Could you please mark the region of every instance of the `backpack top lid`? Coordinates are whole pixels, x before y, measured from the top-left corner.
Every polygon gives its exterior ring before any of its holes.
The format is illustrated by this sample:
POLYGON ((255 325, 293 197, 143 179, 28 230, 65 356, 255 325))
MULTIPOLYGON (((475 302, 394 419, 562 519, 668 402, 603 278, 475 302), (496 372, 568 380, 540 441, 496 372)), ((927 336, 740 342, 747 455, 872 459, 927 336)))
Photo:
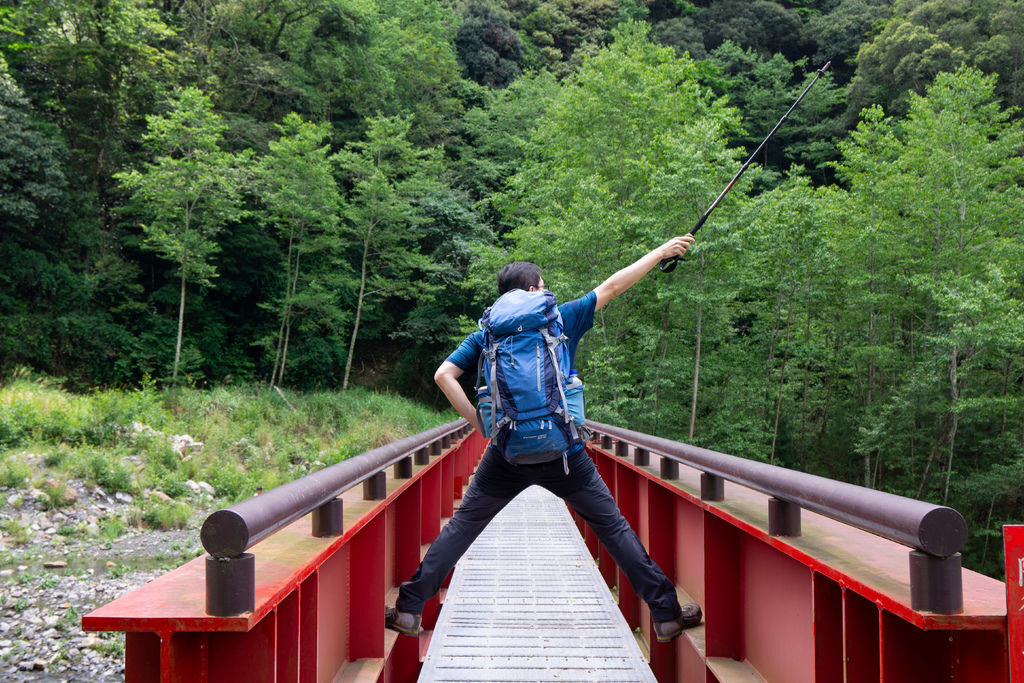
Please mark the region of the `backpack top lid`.
POLYGON ((507 292, 496 300, 494 304, 485 311, 480 321, 480 327, 496 336, 510 335, 525 331, 542 329, 548 327, 560 318, 554 294, 548 290, 540 290, 528 291, 520 289, 514 289, 507 292))

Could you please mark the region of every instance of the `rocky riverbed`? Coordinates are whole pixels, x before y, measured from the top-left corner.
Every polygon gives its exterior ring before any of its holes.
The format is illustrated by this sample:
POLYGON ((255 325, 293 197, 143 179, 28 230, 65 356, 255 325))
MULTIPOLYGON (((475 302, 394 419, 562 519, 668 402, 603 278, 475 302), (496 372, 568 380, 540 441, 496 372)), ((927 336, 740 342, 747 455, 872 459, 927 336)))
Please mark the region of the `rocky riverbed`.
POLYGON ((64 507, 52 507, 53 496, 40 489, 0 489, 0 681, 57 681, 94 682, 119 681, 124 679, 124 636, 120 633, 92 633, 81 630, 81 616, 202 553, 197 532, 213 504, 208 485, 193 487, 193 517, 184 530, 158 531, 138 528, 136 518, 145 506, 126 493, 113 494, 74 480, 63 486, 64 507))

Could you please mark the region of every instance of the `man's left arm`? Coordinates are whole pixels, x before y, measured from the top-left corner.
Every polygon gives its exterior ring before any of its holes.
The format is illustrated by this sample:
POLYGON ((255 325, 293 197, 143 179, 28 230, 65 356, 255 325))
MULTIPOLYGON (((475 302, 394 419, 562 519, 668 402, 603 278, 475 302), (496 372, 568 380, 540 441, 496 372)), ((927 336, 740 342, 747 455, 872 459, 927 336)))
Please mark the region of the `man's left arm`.
POLYGON ((693 243, 695 238, 691 235, 687 234, 675 237, 653 250, 630 265, 618 271, 609 277, 594 290, 596 297, 595 310, 599 310, 612 299, 626 291, 657 265, 663 259, 674 257, 682 257, 693 243))

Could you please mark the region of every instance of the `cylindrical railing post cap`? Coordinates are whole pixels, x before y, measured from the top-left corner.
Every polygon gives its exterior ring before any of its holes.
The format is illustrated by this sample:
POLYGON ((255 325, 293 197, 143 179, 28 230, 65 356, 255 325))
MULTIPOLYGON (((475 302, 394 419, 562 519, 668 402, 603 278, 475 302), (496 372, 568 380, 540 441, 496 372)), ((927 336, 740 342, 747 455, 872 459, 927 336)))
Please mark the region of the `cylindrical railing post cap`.
POLYGON ((372 500, 384 500, 387 496, 387 485, 386 472, 379 471, 367 479, 363 483, 363 500, 371 501, 372 500))
POLYGON ((206 612, 213 616, 227 617, 253 611, 255 606, 255 559, 252 553, 244 553, 238 557, 226 558, 206 557, 206 612))
POLYGON ((221 509, 210 514, 202 525, 200 535, 202 545, 211 556, 218 558, 235 557, 243 553, 248 544, 249 536, 248 526, 243 518, 235 512, 229 509, 221 509))
POLYGON ((408 479, 412 477, 414 472, 413 461, 413 457, 409 456, 397 462, 394 466, 394 472, 393 474, 396 479, 408 479))
POLYGON ((700 481, 701 499, 705 501, 724 501, 724 478, 705 472, 701 474, 700 481))

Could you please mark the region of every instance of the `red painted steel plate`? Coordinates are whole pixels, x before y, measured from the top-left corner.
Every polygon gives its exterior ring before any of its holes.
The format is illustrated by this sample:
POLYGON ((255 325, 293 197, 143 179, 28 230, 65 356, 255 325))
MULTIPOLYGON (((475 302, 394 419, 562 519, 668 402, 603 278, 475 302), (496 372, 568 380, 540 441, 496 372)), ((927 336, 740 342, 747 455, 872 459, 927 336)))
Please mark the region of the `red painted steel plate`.
POLYGON ((1006 525, 1004 529, 1004 536, 1006 571, 1006 592, 1009 639, 1008 647, 1010 663, 1011 681, 1024 681, 1024 525, 1006 525))

